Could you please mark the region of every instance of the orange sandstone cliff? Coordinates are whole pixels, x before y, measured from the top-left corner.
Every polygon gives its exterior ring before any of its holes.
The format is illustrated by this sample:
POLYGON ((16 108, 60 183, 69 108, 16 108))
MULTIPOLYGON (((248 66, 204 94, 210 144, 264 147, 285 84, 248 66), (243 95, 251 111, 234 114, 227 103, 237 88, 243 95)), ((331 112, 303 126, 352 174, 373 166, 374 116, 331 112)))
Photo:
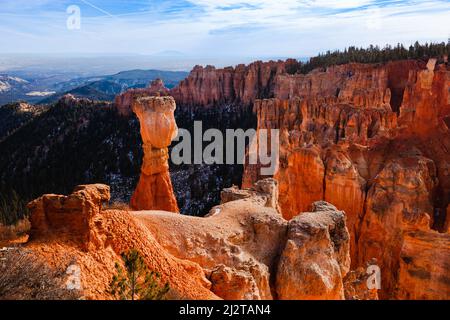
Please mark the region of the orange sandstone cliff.
MULTIPOLYGON (((396 61, 383 64, 362 64, 354 63, 315 70, 306 75, 289 73, 292 61, 260 62, 233 68, 196 67, 187 79, 171 91, 180 108, 201 110, 229 103, 252 107, 257 117, 257 129, 280 129, 280 148, 279 169, 273 177, 279 181, 279 207, 284 218, 289 220, 311 209, 311 203, 321 200, 327 201, 346 213, 349 233, 352 268, 362 268, 375 258, 382 271, 381 298, 450 298, 448 241, 450 189, 450 101, 449 93, 450 73, 447 63, 438 64, 436 58, 427 61, 412 60, 396 61), (437 266, 433 267, 433 254, 437 257, 437 266)), ((259 165, 246 165, 242 181, 244 187, 249 187, 262 178, 259 165)))
MULTIPOLYGON (((306 210, 311 202, 323 199, 346 212, 351 239, 352 266, 358 268, 375 257, 382 271, 382 298, 448 298, 450 293, 448 263, 448 235, 445 224, 450 198, 450 170, 449 92, 450 72, 446 65, 437 65, 433 58, 427 65, 411 61, 394 62, 383 65, 368 65, 352 64, 329 68, 325 71, 315 71, 307 75, 280 75, 276 84, 273 99, 256 100, 253 106, 258 118, 258 129, 280 129, 280 168, 274 176, 280 183, 280 205, 283 216, 289 219, 306 210), (417 254, 416 259, 412 253, 427 244, 429 250, 439 257, 438 268, 430 267, 435 261, 427 260, 431 255, 417 254)), ((243 181, 246 186, 261 178, 257 166, 247 166, 243 181)))

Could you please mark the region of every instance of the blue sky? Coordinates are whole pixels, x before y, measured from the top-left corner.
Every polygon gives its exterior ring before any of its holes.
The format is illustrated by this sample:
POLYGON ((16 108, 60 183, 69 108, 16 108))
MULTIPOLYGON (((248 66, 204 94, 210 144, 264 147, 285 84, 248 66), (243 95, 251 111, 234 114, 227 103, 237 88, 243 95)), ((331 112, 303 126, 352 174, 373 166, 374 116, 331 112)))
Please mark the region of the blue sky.
POLYGON ((343 48, 350 45, 365 46, 372 44, 400 43, 409 44, 415 41, 446 41, 450 36, 450 1, 438 0, 421 1, 413 0, 344 0, 340 1, 324 0, 225 0, 219 1, 207 0, 0 0, 0 30, 1 34, 0 53, 51 53, 76 54, 80 53, 103 54, 153 54, 161 52, 174 51, 193 56, 278 57, 305 57, 330 49, 343 48), (69 30, 65 24, 69 16, 66 9, 71 5, 77 5, 81 11, 81 29, 69 30))

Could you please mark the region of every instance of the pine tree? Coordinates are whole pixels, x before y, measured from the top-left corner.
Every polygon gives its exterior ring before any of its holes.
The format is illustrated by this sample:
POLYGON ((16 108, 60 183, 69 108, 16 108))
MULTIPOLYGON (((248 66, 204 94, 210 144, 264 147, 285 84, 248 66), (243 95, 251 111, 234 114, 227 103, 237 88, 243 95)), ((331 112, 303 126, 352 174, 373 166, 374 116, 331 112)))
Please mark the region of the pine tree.
POLYGON ((161 280, 161 276, 159 273, 149 270, 141 254, 136 249, 132 249, 129 251, 122 254, 122 258, 125 270, 117 262, 115 266, 117 273, 113 278, 110 284, 110 288, 109 292, 117 298, 124 300, 134 300, 138 299, 143 300, 162 300, 170 289, 169 283, 165 283, 162 287, 160 284, 161 280))

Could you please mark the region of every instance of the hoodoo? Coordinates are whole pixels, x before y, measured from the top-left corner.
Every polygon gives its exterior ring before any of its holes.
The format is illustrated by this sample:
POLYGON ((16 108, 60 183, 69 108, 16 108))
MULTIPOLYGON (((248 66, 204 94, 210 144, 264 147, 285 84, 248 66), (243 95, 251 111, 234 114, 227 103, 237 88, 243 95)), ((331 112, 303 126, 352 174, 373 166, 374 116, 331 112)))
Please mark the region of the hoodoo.
POLYGON ((177 136, 178 129, 175 121, 174 114, 176 107, 175 100, 171 97, 146 97, 134 97, 132 104, 132 109, 136 114, 139 119, 143 144, 144 155, 139 182, 131 200, 131 207, 135 210, 163 210, 171 212, 179 212, 170 177, 168 159, 168 147, 173 139, 177 136))

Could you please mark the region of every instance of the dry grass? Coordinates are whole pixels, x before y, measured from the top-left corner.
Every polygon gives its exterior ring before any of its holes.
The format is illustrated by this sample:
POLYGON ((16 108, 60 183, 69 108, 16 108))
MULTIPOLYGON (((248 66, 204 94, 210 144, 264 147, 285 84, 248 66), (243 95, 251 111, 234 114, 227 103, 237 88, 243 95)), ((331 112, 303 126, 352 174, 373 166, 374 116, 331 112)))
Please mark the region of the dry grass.
POLYGON ((0 300, 74 300, 80 298, 80 293, 75 290, 67 290, 65 283, 67 276, 64 270, 54 270, 37 258, 31 251, 19 248, 8 248, 10 249, 0 251, 0 300))
POLYGON ((132 210, 127 203, 125 203, 116 201, 109 204, 105 204, 103 208, 105 210, 115 210, 128 211, 132 211, 132 210))
POLYGON ((0 224, 0 241, 8 241, 15 240, 24 236, 28 233, 31 227, 30 221, 26 218, 19 221, 14 225, 6 226, 0 224))

